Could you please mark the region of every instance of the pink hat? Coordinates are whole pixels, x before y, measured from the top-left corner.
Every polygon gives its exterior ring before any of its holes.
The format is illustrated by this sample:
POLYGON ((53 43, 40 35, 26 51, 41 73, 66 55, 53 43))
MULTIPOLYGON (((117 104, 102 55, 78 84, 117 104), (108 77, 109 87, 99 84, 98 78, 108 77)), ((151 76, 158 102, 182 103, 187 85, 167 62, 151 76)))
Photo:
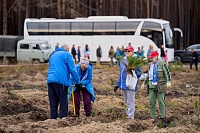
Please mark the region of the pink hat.
POLYGON ((130 51, 134 51, 134 48, 131 46, 127 46, 124 50, 130 51))

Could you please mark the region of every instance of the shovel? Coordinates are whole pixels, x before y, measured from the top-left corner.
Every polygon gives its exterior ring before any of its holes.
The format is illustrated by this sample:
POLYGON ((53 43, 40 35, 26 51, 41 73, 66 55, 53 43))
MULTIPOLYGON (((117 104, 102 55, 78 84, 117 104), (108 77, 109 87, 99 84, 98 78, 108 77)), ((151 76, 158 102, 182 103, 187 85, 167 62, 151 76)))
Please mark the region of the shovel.
POLYGON ((72 100, 73 106, 74 116, 76 116, 75 106, 74 99, 74 86, 71 86, 72 90, 72 100))

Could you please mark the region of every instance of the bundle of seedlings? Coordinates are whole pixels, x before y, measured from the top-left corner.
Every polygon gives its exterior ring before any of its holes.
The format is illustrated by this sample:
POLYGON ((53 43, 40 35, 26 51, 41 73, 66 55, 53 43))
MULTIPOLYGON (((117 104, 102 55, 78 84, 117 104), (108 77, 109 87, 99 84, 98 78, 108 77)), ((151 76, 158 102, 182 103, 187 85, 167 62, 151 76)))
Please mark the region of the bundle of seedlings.
POLYGON ((144 57, 139 57, 139 58, 136 56, 128 56, 126 57, 128 64, 128 66, 126 62, 125 64, 125 62, 122 58, 118 59, 125 65, 127 74, 131 74, 133 76, 132 72, 134 71, 138 68, 144 65, 149 62, 148 59, 147 59, 144 57))

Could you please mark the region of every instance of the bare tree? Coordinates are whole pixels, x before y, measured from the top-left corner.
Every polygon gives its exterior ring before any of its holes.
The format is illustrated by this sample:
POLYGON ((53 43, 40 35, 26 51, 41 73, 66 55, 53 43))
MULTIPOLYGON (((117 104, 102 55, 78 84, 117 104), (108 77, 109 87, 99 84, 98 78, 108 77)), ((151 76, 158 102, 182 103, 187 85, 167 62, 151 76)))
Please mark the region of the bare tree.
POLYGON ((61 8, 60 10, 61 4, 60 0, 57 0, 57 6, 58 18, 61 18, 61 8))
POLYGON ((137 0, 135 0, 134 5, 134 10, 135 8, 134 12, 134 16, 136 19, 137 15, 137 0))
POLYGON ((147 18, 150 18, 150 5, 149 0, 147 0, 146 5, 147 3, 147 18))
POLYGON ((29 0, 26 0, 26 18, 30 17, 29 16, 29 0))
POLYGON ((66 2, 65 0, 62 0, 62 18, 65 18, 66 16, 66 10, 65 6, 66 2))
POLYGON ((3 0, 3 35, 7 35, 7 0, 3 0))
POLYGON ((156 17, 159 18, 159 11, 160 13, 159 8, 159 0, 157 0, 157 4, 156 5, 157 9, 156 14, 157 12, 156 17))

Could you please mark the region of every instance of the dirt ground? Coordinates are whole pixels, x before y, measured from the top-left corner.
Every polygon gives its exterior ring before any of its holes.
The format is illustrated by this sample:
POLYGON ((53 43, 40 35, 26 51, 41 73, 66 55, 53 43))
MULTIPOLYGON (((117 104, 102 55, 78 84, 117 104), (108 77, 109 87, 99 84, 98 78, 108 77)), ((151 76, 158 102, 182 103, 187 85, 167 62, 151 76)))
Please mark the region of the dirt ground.
MULTIPOLYGON (((166 93, 167 117, 164 122, 159 121, 153 122, 149 117, 149 103, 148 96, 145 89, 143 90, 139 88, 138 92, 136 94, 136 98, 135 105, 136 103, 135 119, 127 119, 125 113, 125 107, 120 89, 114 94, 113 89, 117 81, 119 73, 119 69, 116 67, 103 66, 101 69, 93 68, 93 84, 95 88, 96 99, 93 105, 92 115, 89 118, 84 116, 83 104, 82 106, 80 118, 73 117, 73 108, 71 100, 69 102, 69 116, 62 119, 54 119, 56 120, 49 119, 50 113, 47 89, 46 81, 47 65, 40 65, 38 66, 27 66, 5 67, 0 67, 0 133, 28 133, 26 132, 35 133, 75 133, 73 132, 80 133, 127 133, 131 132, 158 133, 164 132, 179 133, 195 133, 200 132, 200 73, 198 72, 185 70, 184 72, 176 71, 172 71, 172 88, 168 89, 166 93)), ((159 113, 158 107, 156 112, 159 113)), ((143 84, 141 80, 139 84, 143 84)))

